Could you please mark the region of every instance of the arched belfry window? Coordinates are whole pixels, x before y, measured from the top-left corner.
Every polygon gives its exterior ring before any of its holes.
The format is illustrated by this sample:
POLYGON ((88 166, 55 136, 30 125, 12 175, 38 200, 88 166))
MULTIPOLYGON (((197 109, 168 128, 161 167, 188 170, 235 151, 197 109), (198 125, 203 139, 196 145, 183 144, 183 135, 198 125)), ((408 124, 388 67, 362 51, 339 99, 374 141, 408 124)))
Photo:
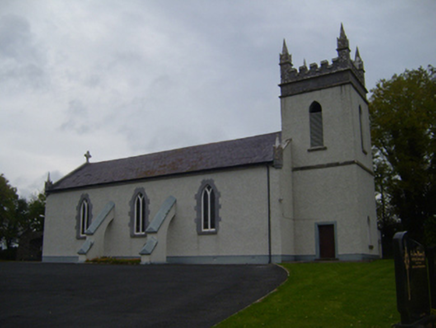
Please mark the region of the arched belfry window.
POLYGON ((314 101, 310 106, 309 110, 310 124, 310 147, 320 147, 324 146, 323 135, 323 128, 322 107, 318 102, 314 101))
POLYGON ((88 194, 83 194, 80 199, 77 208, 76 207, 77 212, 76 219, 76 236, 78 239, 82 239, 86 238, 86 231, 91 224, 92 218, 92 205, 90 200, 88 194))
POLYGON ((134 192, 133 196, 130 202, 130 213, 129 211, 130 221, 129 225, 130 227, 130 235, 133 237, 142 237, 146 235, 146 230, 149 222, 148 218, 149 214, 149 200, 145 192, 144 188, 137 188, 134 192))
POLYGON ((196 195, 197 204, 196 207, 197 216, 196 220, 197 230, 198 234, 216 234, 218 231, 220 219, 219 216, 219 207, 220 209, 219 199, 220 195, 213 181, 214 180, 203 180, 201 185, 196 195))

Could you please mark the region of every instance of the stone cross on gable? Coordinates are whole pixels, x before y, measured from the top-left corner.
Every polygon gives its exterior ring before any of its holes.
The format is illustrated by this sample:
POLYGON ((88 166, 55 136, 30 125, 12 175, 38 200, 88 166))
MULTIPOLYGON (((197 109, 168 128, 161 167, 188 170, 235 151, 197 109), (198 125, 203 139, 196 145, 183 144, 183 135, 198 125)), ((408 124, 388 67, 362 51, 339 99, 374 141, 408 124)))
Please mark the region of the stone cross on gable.
POLYGON ((86 163, 89 163, 89 159, 92 157, 89 151, 89 149, 84 155, 85 158, 86 156, 86 163))

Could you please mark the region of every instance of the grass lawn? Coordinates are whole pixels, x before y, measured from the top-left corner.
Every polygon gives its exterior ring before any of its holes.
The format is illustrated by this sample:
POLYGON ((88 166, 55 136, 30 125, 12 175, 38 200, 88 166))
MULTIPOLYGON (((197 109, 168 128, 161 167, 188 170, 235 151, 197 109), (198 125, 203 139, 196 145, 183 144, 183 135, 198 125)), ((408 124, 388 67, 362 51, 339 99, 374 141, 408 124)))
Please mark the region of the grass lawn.
POLYGON ((286 263, 282 265, 289 271, 289 276, 286 282, 266 298, 222 322, 217 327, 330 327, 390 327, 401 320, 396 308, 396 300, 394 266, 393 260, 379 260, 372 262, 355 262, 351 263, 343 262, 319 263, 286 263))

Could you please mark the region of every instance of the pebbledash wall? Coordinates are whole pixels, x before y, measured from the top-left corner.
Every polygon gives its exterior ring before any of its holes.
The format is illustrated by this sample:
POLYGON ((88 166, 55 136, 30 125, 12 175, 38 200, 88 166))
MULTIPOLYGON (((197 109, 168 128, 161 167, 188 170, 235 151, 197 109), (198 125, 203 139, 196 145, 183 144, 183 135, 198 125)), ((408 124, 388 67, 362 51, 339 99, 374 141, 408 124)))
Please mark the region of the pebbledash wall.
MULTIPOLYGON (((280 228, 275 221, 269 229, 268 214, 268 173, 272 171, 265 166, 258 166, 220 171, 169 178, 156 179, 149 181, 50 194, 47 201, 46 223, 43 259, 48 262, 60 261, 77 262, 77 253, 84 241, 75 237, 77 208, 81 196, 86 192, 92 204, 92 210, 94 217, 110 200, 115 202, 115 218, 106 231, 105 240, 105 256, 135 258, 145 243, 146 237, 130 237, 130 202, 137 188, 143 188, 149 200, 150 218, 154 216, 169 193, 177 199, 177 213, 169 228, 167 238, 167 261, 182 263, 269 263, 269 230, 274 235, 279 234, 280 228), (197 234, 196 213, 197 200, 196 196, 202 183, 206 179, 213 182, 219 193, 219 226, 217 234, 197 234)), ((278 245, 274 245, 274 249, 279 249, 278 245)), ((287 254, 292 254, 290 248, 287 254)), ((274 240, 279 240, 275 235, 274 240)))
MULTIPOLYGON (((324 60, 320 66, 313 64, 295 69, 285 42, 280 56, 281 76, 280 88, 282 127, 275 143, 271 142, 272 157, 254 164, 249 161, 240 166, 201 170, 166 176, 144 177, 135 181, 117 181, 107 184, 60 188, 62 181, 48 185, 43 254, 43 262, 78 262, 78 251, 85 240, 76 238, 78 207, 81 198, 87 196, 92 206, 92 215, 96 216, 109 201, 115 202, 114 219, 109 225, 104 236, 104 257, 137 258, 148 237, 131 237, 130 218, 131 202, 136 189, 143 188, 148 201, 149 221, 153 218, 166 198, 171 195, 177 199, 176 215, 170 224, 166 238, 168 263, 262 263, 322 259, 321 227, 327 225, 333 229, 334 258, 341 260, 357 260, 378 258, 381 253, 375 206, 368 107, 365 88, 363 62, 357 49, 355 59, 351 61, 347 38, 342 25, 337 42, 338 58, 333 59, 331 64, 324 60), (216 234, 199 234, 197 224, 197 194, 205 181, 211 182, 218 193, 218 228, 216 234)), ((75 177, 73 171, 67 178, 75 177)))
POLYGON ((317 231, 316 225, 324 223, 334 224, 336 236, 336 256, 342 259, 359 259, 358 254, 378 255, 380 250, 375 204, 368 108, 366 101, 350 84, 346 84, 282 98, 282 139, 292 139, 292 171, 295 231, 295 253, 305 259, 319 258, 319 244, 304 242, 310 234, 317 231), (310 148, 310 134, 300 127, 310 126, 308 109, 314 100, 322 105, 323 131, 323 147, 310 148))

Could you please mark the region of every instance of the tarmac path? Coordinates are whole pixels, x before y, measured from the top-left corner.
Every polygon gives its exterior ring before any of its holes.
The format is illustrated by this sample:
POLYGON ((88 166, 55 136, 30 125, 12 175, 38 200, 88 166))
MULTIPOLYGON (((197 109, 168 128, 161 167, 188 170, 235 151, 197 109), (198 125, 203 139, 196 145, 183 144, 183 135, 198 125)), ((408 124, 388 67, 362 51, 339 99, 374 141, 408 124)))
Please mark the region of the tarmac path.
POLYGON ((211 327, 256 301, 278 287, 287 277, 285 270, 275 265, 122 265, 68 264, 8 262, 0 262, 0 327, 198 327, 211 327))

